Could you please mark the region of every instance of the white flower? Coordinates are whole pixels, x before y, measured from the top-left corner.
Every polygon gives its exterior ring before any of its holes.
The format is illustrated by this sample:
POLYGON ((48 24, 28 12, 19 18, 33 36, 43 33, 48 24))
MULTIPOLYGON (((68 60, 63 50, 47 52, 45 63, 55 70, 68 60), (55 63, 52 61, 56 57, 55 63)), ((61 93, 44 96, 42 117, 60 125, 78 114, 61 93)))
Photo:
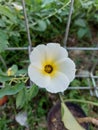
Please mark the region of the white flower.
POLYGON ((27 118, 27 113, 25 112, 21 112, 19 113, 15 116, 15 120, 22 126, 24 126, 28 127, 27 118))
POLYGON ((19 11, 23 9, 23 7, 22 6, 15 3, 12 3, 12 5, 13 5, 15 9, 19 11))
POLYGON ((55 93, 62 92, 67 89, 70 83, 75 77, 75 71, 76 71, 74 62, 69 58, 68 57, 68 53, 65 48, 61 47, 59 44, 53 43, 49 43, 46 45, 39 45, 36 47, 34 49, 31 53, 30 57, 30 61, 31 63, 28 68, 28 74, 29 76, 31 81, 32 81, 37 85, 42 88, 46 88, 46 90, 52 93, 55 93))

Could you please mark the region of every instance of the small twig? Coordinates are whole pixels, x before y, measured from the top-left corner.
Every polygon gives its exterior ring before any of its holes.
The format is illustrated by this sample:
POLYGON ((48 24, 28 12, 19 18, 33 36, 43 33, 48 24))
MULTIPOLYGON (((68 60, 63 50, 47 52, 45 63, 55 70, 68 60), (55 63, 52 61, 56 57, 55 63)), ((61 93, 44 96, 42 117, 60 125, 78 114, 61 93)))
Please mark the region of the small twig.
POLYGON ((80 123, 91 123, 97 126, 98 126, 98 118, 89 117, 85 117, 83 118, 76 118, 76 120, 80 123))

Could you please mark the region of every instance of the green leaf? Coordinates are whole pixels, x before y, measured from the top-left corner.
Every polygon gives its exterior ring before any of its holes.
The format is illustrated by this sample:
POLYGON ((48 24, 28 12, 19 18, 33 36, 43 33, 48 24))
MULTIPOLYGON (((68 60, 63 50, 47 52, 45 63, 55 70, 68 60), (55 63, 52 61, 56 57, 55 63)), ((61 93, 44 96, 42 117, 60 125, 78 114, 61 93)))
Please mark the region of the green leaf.
POLYGON ((47 6, 46 5, 51 3, 55 1, 53 0, 43 0, 43 6, 47 6))
POLYGON ((14 76, 18 70, 18 69, 17 65, 13 65, 10 69, 9 67, 10 71, 9 69, 10 73, 10 76, 14 76))
POLYGON ((16 73, 16 76, 23 75, 28 73, 27 69, 20 69, 22 70, 18 70, 16 73))
POLYGON ((34 85, 30 87, 28 91, 28 99, 29 101, 33 98, 38 94, 38 90, 39 90, 37 86, 35 85, 34 85))
POLYGON ((25 102, 26 97, 25 90, 26 89, 22 89, 17 95, 16 100, 16 105, 17 109, 19 106, 20 108, 23 107, 23 106, 25 102))
POLYGON ((84 28, 80 28, 77 33, 78 37, 81 38, 82 38, 87 34, 88 30, 89 29, 84 28))
POLYGON ((0 19, 0 27, 6 27, 6 25, 2 19, 0 19))
POLYGON ((0 5, 0 14, 3 15, 7 16, 12 22, 16 23, 16 19, 14 14, 13 14, 11 9, 4 5, 0 5))
POLYGON ((98 9, 98 0, 95 0, 94 6, 98 9))
POLYGON ((8 81, 12 79, 12 77, 7 76, 6 73, 4 73, 0 68, 0 82, 2 83, 8 81))
POLYGON ((95 0, 91 1, 87 0, 89 1, 83 2, 82 3, 83 8, 87 8, 87 9, 94 4, 95 1, 93 1, 95 0))
POLYGON ((76 20, 75 21, 75 25, 82 27, 86 27, 86 23, 84 19, 78 19, 76 20))
POLYGON ((31 4, 32 6, 32 1, 30 0, 25 0, 26 4, 30 6, 31 4))
POLYGON ((1 98, 6 95, 13 95, 17 93, 22 90, 25 86, 23 83, 20 83, 14 86, 11 86, 7 84, 6 86, 5 84, 5 87, 1 89, 0 90, 0 98, 1 98))
POLYGON ((69 130, 86 130, 84 128, 80 126, 80 125, 76 120, 70 111, 64 103, 62 101, 61 106, 61 108, 62 120, 64 124, 65 128, 67 128, 69 130))
POLYGON ((12 77, 4 76, 6 75, 0 75, 0 82, 2 83, 8 81, 12 79, 12 77))
POLYGON ((5 75, 5 74, 1 69, 0 67, 0 75, 5 75))
POLYGON ((40 31, 45 31, 47 27, 47 25, 45 21, 41 20, 37 20, 37 22, 38 26, 34 27, 35 30, 40 31))
POLYGON ((18 70, 18 69, 17 65, 13 65, 11 68, 15 74, 18 70))
POLYGON ((0 52, 2 52, 7 48, 9 43, 8 42, 8 37, 6 33, 4 31, 0 30, 0 52))

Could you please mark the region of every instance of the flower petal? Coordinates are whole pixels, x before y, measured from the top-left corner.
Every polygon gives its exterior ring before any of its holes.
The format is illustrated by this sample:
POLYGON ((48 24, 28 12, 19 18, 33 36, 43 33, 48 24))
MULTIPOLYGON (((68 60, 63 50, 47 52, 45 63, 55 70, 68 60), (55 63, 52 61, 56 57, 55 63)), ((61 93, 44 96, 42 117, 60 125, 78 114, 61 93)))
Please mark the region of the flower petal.
POLYGON ((66 90, 68 88, 69 84, 70 83, 68 78, 67 77, 67 76, 60 72, 57 72, 56 76, 50 79, 50 83, 49 81, 46 87, 45 87, 47 91, 51 92, 52 93, 64 92, 64 90, 66 90))
POLYGON ((25 112, 21 112, 19 113, 15 116, 16 121, 20 124, 20 125, 28 127, 27 118, 27 113, 25 112))
POLYGON ((31 62, 33 66, 41 67, 42 65, 43 60, 44 61, 46 57, 46 52, 45 54, 46 50, 45 52, 46 48, 46 46, 44 45, 38 45, 38 46, 34 48, 30 55, 30 62, 31 62))
POLYGON ((31 63, 28 68, 28 74, 30 78, 30 80, 40 87, 42 88, 46 88, 45 87, 49 80, 49 76, 46 76, 42 74, 40 69, 36 67, 33 67, 31 63))
POLYGON ((66 49, 60 46, 60 44, 56 43, 48 43, 46 47, 47 59, 51 59, 57 61, 61 60, 59 61, 61 61, 65 59, 67 56, 68 58, 68 53, 66 49))
POLYGON ((58 63, 60 68, 60 70, 59 71, 65 74, 68 78, 70 82, 75 78, 75 73, 76 71, 75 64, 70 58, 66 58, 65 61, 61 62, 58 63))

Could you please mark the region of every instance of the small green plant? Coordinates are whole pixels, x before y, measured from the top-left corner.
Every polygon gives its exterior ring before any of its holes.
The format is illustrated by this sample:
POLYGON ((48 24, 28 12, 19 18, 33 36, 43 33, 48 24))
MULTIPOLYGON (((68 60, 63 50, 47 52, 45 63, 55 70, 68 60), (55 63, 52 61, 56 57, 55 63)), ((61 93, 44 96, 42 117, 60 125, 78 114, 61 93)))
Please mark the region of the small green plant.
POLYGON ((4 117, 0 118, 0 129, 3 130, 1 129, 8 130, 9 130, 8 126, 8 122, 9 122, 7 118, 5 117, 7 116, 2 116, 4 117))

